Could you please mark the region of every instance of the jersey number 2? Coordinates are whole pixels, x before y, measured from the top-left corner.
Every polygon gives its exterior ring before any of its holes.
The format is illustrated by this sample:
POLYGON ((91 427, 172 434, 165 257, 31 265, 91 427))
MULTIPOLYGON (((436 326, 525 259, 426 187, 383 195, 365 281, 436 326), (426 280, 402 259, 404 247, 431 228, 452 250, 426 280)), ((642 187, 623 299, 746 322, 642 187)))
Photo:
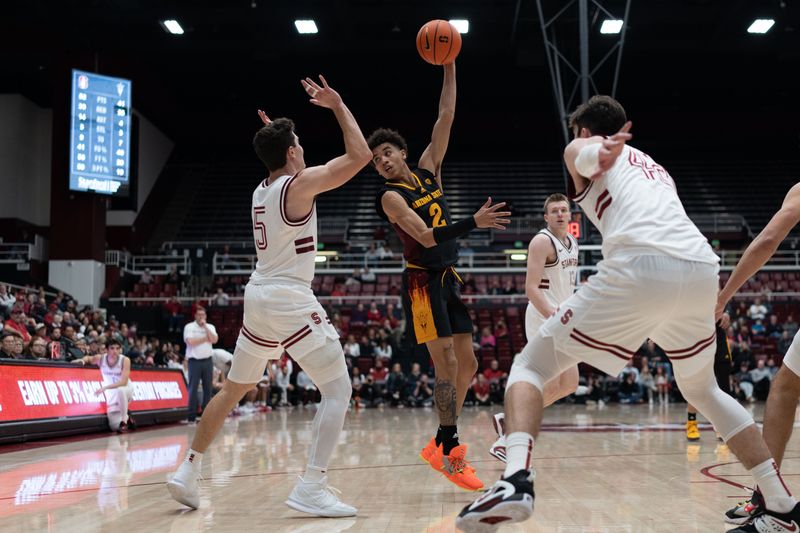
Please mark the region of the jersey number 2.
POLYGON ((253 225, 256 248, 262 250, 267 249, 268 243, 267 241, 266 228, 265 224, 259 220, 259 215, 265 214, 266 208, 262 206, 254 207, 253 225))
POLYGON ((438 203, 432 203, 429 208, 429 215, 433 218, 432 227, 439 227, 447 225, 447 221, 442 219, 442 209, 438 203))

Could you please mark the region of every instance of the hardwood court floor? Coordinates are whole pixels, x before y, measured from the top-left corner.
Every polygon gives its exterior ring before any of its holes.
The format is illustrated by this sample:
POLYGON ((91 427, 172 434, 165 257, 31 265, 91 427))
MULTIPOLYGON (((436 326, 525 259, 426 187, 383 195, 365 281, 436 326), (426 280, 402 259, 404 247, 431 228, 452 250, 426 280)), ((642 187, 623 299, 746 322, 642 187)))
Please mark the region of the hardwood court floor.
MULTIPOLYGON (((368 409, 350 413, 329 475, 332 485, 342 489, 344 500, 359 507, 358 519, 317 519, 292 511, 283 503, 304 466, 310 435, 311 409, 296 408, 229 419, 204 459, 200 509, 192 512, 171 500, 163 483, 186 453, 194 427, 175 424, 114 437, 109 435, 0 447, 0 531, 155 532, 216 531, 320 533, 327 532, 454 532, 454 516, 476 495, 458 490, 416 456, 436 428, 432 409, 368 409)), ((721 513, 748 493, 741 487, 751 479, 706 424, 700 443, 688 444, 684 435, 685 405, 667 406, 554 406, 545 415, 546 428, 535 446, 537 508, 533 519, 522 525, 510 526, 499 530, 563 533, 704 532, 725 531, 721 513)), ((502 473, 502 465, 486 453, 494 438, 490 408, 466 408, 460 419, 461 440, 470 446, 468 457, 488 487, 502 473)), ((791 489, 800 493, 800 439, 796 433, 789 445, 783 472, 791 489)), ((753 409, 757 421, 762 417, 763 405, 753 409)))

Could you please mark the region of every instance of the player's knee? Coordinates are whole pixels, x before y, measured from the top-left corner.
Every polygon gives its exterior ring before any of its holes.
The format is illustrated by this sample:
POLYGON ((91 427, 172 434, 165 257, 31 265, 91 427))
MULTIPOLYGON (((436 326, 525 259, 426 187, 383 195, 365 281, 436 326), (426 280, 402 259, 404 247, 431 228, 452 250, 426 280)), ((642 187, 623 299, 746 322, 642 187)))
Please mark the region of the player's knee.
POLYGON ((521 382, 529 383, 535 387, 541 392, 543 392, 546 381, 539 373, 528 368, 524 365, 515 361, 510 370, 506 385, 506 395, 510 391, 512 386, 516 383, 521 382))
POLYGON ((783 365, 779 370, 775 377, 774 381, 771 388, 771 394, 788 394, 800 397, 800 377, 786 365, 783 365))
POLYGON ((478 361, 474 356, 461 358, 458 363, 458 368, 459 374, 470 377, 474 376, 478 369, 478 361))
POLYGON ((442 376, 445 374, 449 376, 455 376, 458 370, 458 360, 454 351, 452 342, 439 346, 439 349, 431 352, 431 355, 434 361, 437 376, 442 376))

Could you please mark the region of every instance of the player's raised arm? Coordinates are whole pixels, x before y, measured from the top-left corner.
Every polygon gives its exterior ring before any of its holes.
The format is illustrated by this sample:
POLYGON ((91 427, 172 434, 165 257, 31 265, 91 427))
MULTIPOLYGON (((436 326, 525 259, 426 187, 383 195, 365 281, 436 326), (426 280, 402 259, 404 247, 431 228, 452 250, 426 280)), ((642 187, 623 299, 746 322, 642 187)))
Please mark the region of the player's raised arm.
POLYGON ((728 302, 744 283, 758 271, 772 256, 794 226, 800 223, 800 182, 791 188, 787 194, 780 210, 775 214, 767 225, 751 243, 745 251, 726 284, 719 295, 715 315, 716 320, 720 318, 728 302))
POLYGON ((592 180, 600 177, 613 166, 624 147, 626 142, 633 137, 629 132, 632 125, 628 120, 617 133, 608 137, 596 136, 574 139, 566 148, 564 152, 564 160, 571 175, 592 180))
POLYGON ((293 189, 293 194, 299 194, 302 199, 310 201, 318 194, 339 187, 349 180, 370 161, 372 154, 360 129, 354 117, 342 100, 341 96, 332 88, 328 84, 324 77, 320 76, 321 86, 309 78, 301 81, 303 87, 311 98, 310 103, 332 110, 342 130, 345 146, 345 154, 331 160, 324 165, 310 167, 300 172, 296 180, 299 187, 293 189))
POLYGON ((556 254, 554 246, 550 238, 542 234, 537 234, 530 242, 528 250, 527 267, 525 287, 527 297, 540 314, 544 317, 550 317, 556 310, 548 301, 543 292, 539 287, 544 273, 545 266, 550 258, 556 254))
POLYGON ((498 211, 506 205, 503 201, 492 206, 491 198, 472 216, 450 225, 428 228, 425 223, 408 205, 399 193, 388 191, 381 196, 381 206, 391 223, 399 225, 402 230, 426 248, 431 248, 441 243, 467 235, 474 228, 485 228, 504 229, 510 221, 509 217, 511 213, 507 211, 498 211))
POLYGON ((434 126, 430 143, 421 155, 418 166, 433 173, 440 188, 442 187, 441 178, 441 165, 448 147, 450 134, 454 118, 456 102, 456 88, 455 63, 443 65, 444 73, 444 79, 440 98, 438 115, 434 126))

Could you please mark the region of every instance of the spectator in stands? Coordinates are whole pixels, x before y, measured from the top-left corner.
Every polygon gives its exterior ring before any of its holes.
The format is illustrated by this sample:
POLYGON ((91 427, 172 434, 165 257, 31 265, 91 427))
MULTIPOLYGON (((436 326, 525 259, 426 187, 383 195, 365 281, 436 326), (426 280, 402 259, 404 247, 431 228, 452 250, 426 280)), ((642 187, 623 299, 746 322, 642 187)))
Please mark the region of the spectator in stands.
POLYGON ((362 326, 366 325, 367 321, 367 314, 364 307, 364 303, 358 303, 356 309, 352 312, 350 321, 351 325, 356 326, 362 326))
POLYGON ((230 249, 229 245, 224 245, 223 250, 219 257, 219 264, 222 270, 227 269, 232 263, 230 255, 230 249))
POLYGON ((748 310, 747 315, 751 320, 765 319, 766 315, 768 311, 767 307, 762 303, 760 298, 755 298, 754 302, 748 310))
POLYGON ((230 302, 230 296, 224 292, 222 287, 218 287, 216 292, 210 302, 212 305, 221 306, 228 306, 230 302))
POLYGON ((481 348, 488 347, 492 348, 496 347, 496 339, 491 330, 490 326, 486 326, 481 330, 480 344, 481 348))
POLYGON ((733 365, 735 369, 743 365, 747 365, 748 370, 754 366, 754 356, 747 342, 741 341, 732 353, 733 359, 733 365))
POLYGON ((490 388, 490 397, 493 402, 501 404, 503 403, 503 396, 505 388, 505 384, 508 374, 499 369, 499 362, 496 358, 491 360, 488 368, 484 369, 483 374, 490 388))
POLYGON ((13 306, 16 300, 15 296, 11 293, 5 284, 0 284, 0 315, 7 313, 13 306))
POLYGON ((170 270, 165 279, 166 283, 175 285, 177 290, 181 289, 183 278, 181 274, 179 273, 177 265, 171 265, 170 270))
POLYGON ((37 336, 33 338, 30 344, 30 353, 33 359, 42 360, 46 360, 48 359, 46 347, 47 347, 47 343, 45 339, 37 336))
POLYGON ((769 317, 769 322, 766 328, 766 335, 777 339, 781 337, 783 329, 783 327, 779 324, 777 315, 773 314, 769 317))
POLYGON ((360 356, 360 345, 356 342, 355 337, 352 333, 347 337, 347 341, 344 345, 343 348, 345 355, 352 358, 356 358, 360 356))
POLYGON ((378 308, 377 303, 373 301, 370 305, 370 309, 367 313, 367 321, 368 325, 373 326, 380 326, 383 318, 379 309, 378 308))
POLYGON ((4 332, 2 339, 2 344, 0 348, 0 358, 5 359, 14 359, 17 357, 14 356, 15 352, 17 334, 10 332, 4 332))
POLYGON ((359 348, 361 356, 374 357, 375 343, 369 339, 368 335, 362 335, 359 348))
POLYGON ((380 259, 380 255, 377 250, 374 241, 369 246, 369 247, 364 256, 364 266, 373 268, 377 266, 380 259))
POLYGON ((512 280, 506 280, 503 286, 502 292, 506 295, 510 295, 517 294, 517 291, 512 280))
POLYGON ((365 266, 361 273, 360 279, 362 283, 376 283, 376 277, 374 273, 370 270, 369 266, 365 266))
POLYGON ((620 382, 618 394, 620 404, 631 404, 640 403, 642 399, 642 395, 640 386, 636 380, 637 376, 632 372, 628 372, 620 382))
POLYGON ((421 377, 421 371, 419 363, 413 363, 410 372, 406 377, 404 392, 406 403, 409 407, 415 406, 414 403, 414 394, 417 389, 417 384, 421 377))
POLYGON ((752 378, 750 373, 748 363, 742 362, 737 373, 733 376, 734 390, 734 394, 739 400, 754 401, 753 392, 753 387, 752 378))
POLYGON ((426 374, 421 374, 418 379, 414 390, 412 393, 410 400, 410 406, 415 407, 430 407, 433 403, 433 390, 430 385, 430 377, 426 374))
POLYGON ((387 379, 387 396, 392 406, 402 406, 402 402, 404 398, 404 392, 406 385, 406 378, 402 371, 401 363, 395 363, 392 368, 392 370, 387 379))
POLYGON ((369 376, 372 380, 375 400, 380 400, 380 404, 386 395, 387 381, 389 375, 388 371, 388 367, 384 365, 384 360, 378 356, 375 361, 375 365, 370 370, 369 376))
POLYGON ((660 364, 655 367, 656 371, 654 377, 657 390, 659 397, 659 404, 668 404, 669 402, 670 379, 666 372, 665 365, 660 364))
POLYGON ((754 369, 750 370, 750 375, 753 386, 753 395, 757 401, 766 401, 770 388, 770 386, 773 375, 766 366, 766 362, 764 358, 759 358, 754 369))
POLYGON ((779 369, 776 365, 775 360, 772 356, 768 356, 766 363, 766 366, 771 375, 771 379, 775 379, 774 378, 777 373, 779 369))
POLYGON ((490 282, 488 292, 489 295, 502 295, 503 293, 502 288, 500 285, 499 280, 495 279, 490 282))
POLYGON ((193 321, 185 325, 183 337, 186 344, 186 357, 189 362, 189 404, 188 419, 189 423, 195 423, 197 415, 198 401, 198 386, 202 379, 203 389, 202 410, 206 408, 211 396, 207 391, 211 390, 213 364, 212 360, 213 346, 218 340, 218 336, 214 326, 206 322, 206 312, 204 308, 198 307, 193 321))
POLYGON ((786 355, 787 352, 793 341, 793 337, 790 335, 788 330, 784 329, 782 332, 781 337, 777 343, 777 348, 780 355, 786 355))
POLYGON ((488 406, 492 405, 491 397, 491 389, 490 384, 484 375, 478 372, 472 383, 471 388, 476 404, 482 406, 488 406))
POLYGON ((654 397, 657 390, 654 376, 651 371, 645 357, 642 357, 643 363, 640 370, 637 382, 640 388, 644 400, 645 395, 649 404, 654 404, 654 397))
POLYGON ((496 339, 500 339, 508 337, 509 332, 505 322, 503 319, 499 319, 495 324, 494 335, 496 339))
POLYGON ((50 340, 47 336, 47 326, 43 323, 38 323, 34 328, 34 335, 32 338, 32 342, 36 338, 41 338, 46 344, 50 340))
POLYGON ((466 294, 473 294, 477 292, 477 287, 474 279, 471 273, 468 272, 463 275, 463 292, 466 294))
MULTIPOLYGON (((472 260, 475 252, 470 246, 469 241, 461 240, 459 246, 458 255, 459 253, 459 258, 465 261, 461 264, 465 263, 471 265, 472 260)), ((475 291, 474 283, 473 285, 472 290, 475 291)))
POLYGON ((351 370, 352 399, 353 406, 364 407, 365 405, 362 399, 362 391, 365 381, 364 376, 362 375, 358 366, 354 365, 351 370))
POLYGON ((288 365, 279 365, 278 370, 275 376, 275 383, 274 388, 279 394, 280 399, 278 405, 281 406, 286 406, 290 405, 289 400, 289 392, 294 390, 294 387, 291 383, 291 371, 288 365))
POLYGON ((386 306, 386 316, 391 322, 392 328, 397 327, 404 317, 403 316, 401 309, 397 308, 393 303, 388 303, 386 306))
POLYGON ((345 281, 345 287, 360 287, 361 283, 361 269, 355 268, 353 272, 345 281))
POLYGON ((316 403, 316 393, 317 389, 310 377, 301 369, 296 376, 296 381, 299 398, 303 405, 307 405, 309 403, 316 403))
POLYGON ((149 285, 153 280, 154 279, 150 272, 150 268, 146 268, 144 272, 141 276, 139 280, 139 283, 149 285))
POLYGON ((766 332, 766 328, 763 323, 762 319, 757 319, 751 328, 751 333, 756 336, 763 336, 766 332))
POLYGON ((749 345, 752 341, 749 328, 745 325, 741 325, 737 334, 736 339, 736 344, 739 345, 743 344, 749 345))
MULTIPOLYGON (((172 296, 163 306, 166 317, 166 321, 168 326, 168 331, 171 332, 178 331, 184 318, 182 314, 180 314, 181 310, 181 305, 176 296, 172 296)), ((123 324, 123 326, 128 327, 123 324)))
POLYGON ((11 310, 10 317, 4 324, 4 330, 8 332, 17 333, 22 339, 25 346, 31 341, 31 336, 26 327, 26 320, 24 315, 22 306, 16 303, 11 310))
POLYGON ((787 318, 782 327, 784 331, 788 331, 790 336, 790 337, 794 338, 800 328, 800 326, 794 319, 793 314, 788 314, 787 318))
POLYGON ((376 363, 380 361, 384 364, 388 365, 392 358, 393 353, 393 349, 391 343, 390 345, 389 339, 384 337, 379 340, 379 344, 375 347, 374 352, 376 363))

